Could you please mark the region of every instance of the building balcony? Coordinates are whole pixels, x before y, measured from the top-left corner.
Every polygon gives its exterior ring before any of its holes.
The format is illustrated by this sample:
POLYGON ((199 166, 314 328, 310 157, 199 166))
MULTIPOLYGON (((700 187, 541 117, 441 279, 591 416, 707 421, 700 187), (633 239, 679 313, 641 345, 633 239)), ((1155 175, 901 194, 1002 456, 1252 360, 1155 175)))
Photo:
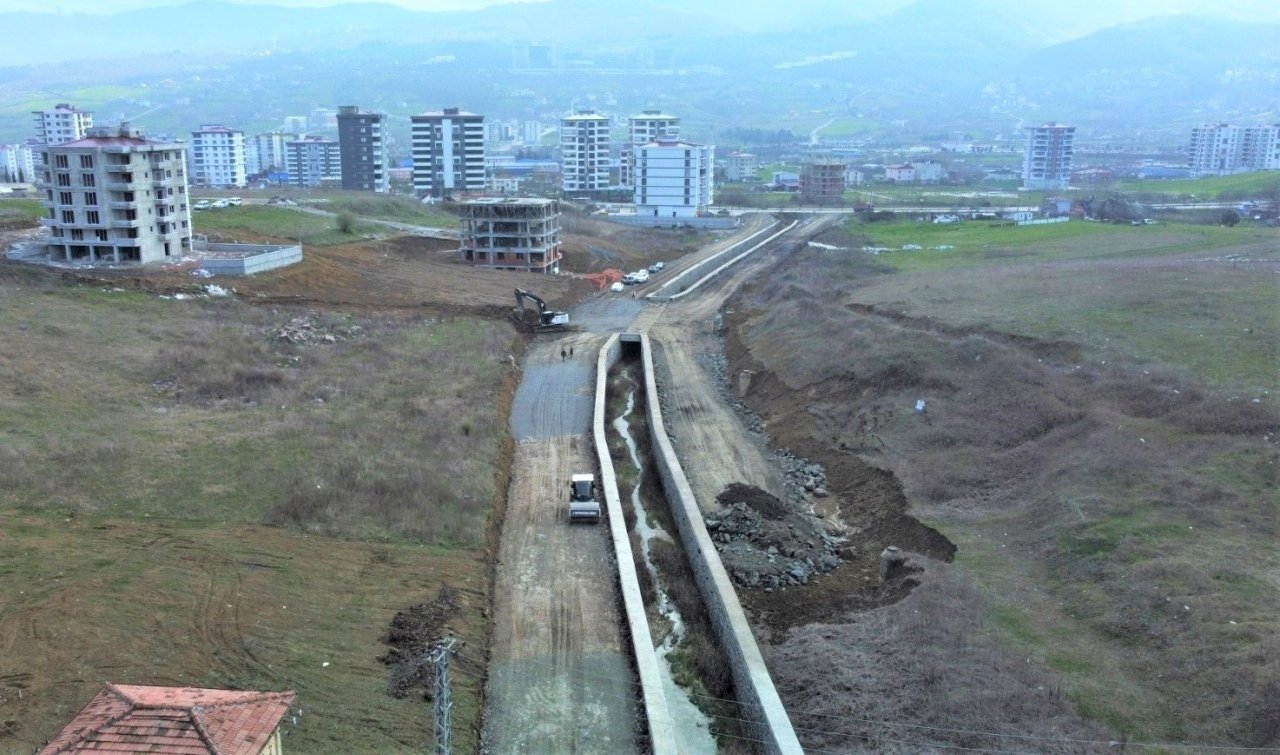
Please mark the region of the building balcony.
POLYGON ((135 201, 116 201, 114 200, 107 203, 109 208, 115 210, 137 210, 139 206, 139 203, 135 201))
POLYGON ((110 181, 105 184, 105 189, 113 191, 132 191, 136 188, 133 183, 129 182, 114 181, 110 181))
POLYGON ((112 228, 122 228, 127 229, 140 227, 142 221, 139 219, 113 219, 109 222, 112 228))
POLYGON ((104 167, 107 172, 114 173, 131 172, 135 166, 131 163, 119 164, 112 164, 108 163, 104 167))

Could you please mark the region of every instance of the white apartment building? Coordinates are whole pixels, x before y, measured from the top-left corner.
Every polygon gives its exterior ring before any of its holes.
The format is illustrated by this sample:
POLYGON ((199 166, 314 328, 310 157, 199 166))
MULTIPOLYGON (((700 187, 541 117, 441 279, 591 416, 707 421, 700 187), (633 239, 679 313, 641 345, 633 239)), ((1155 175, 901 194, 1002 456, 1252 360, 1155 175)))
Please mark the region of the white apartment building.
POLYGON ((726 159, 726 176, 727 180, 736 182, 755 181, 758 168, 758 160, 755 154, 740 151, 730 153, 726 159))
POLYGON ((298 138, 297 134, 278 131, 274 131, 255 135, 247 140, 245 149, 246 175, 253 176, 275 171, 284 171, 286 166, 285 144, 298 138))
POLYGON ((624 186, 632 186, 634 179, 634 146, 651 142, 658 139, 678 139, 680 131, 678 117, 664 113, 659 110, 644 110, 641 114, 629 116, 628 143, 623 147, 620 159, 620 183, 624 186))
POLYGON ((660 139, 649 143, 635 146, 635 178, 634 197, 637 215, 661 218, 681 218, 694 217, 704 214, 713 200, 714 147, 675 140, 660 139))
POLYGON ((610 122, 608 117, 588 110, 561 119, 561 130, 562 190, 566 192, 588 192, 608 189, 610 184, 610 122))
POLYGON ((27 144, 7 144, 0 146, 0 182, 15 183, 32 183, 37 180, 36 171, 37 162, 35 149, 27 144))
POLYGON ((209 187, 243 187, 247 185, 246 174, 244 132, 219 125, 202 125, 199 130, 191 132, 191 143, 189 155, 191 163, 191 185, 209 187))
POLYGON ((85 137, 88 129, 93 126, 92 113, 80 110, 69 104, 61 103, 48 110, 34 111, 37 143, 43 145, 55 145, 78 140, 85 137))
POLYGON ((1042 189, 1056 190, 1068 188, 1073 156, 1074 127, 1049 122, 1039 126, 1027 127, 1022 182, 1022 188, 1031 190, 1042 189))
POLYGON ((411 140, 414 191, 419 197, 428 196, 440 197, 456 192, 483 191, 485 183, 485 135, 484 116, 452 108, 446 108, 440 111, 433 111, 411 116, 411 140))
POLYGON ((311 188, 326 185, 337 185, 341 180, 341 155, 338 141, 319 137, 309 136, 285 143, 286 168, 290 184, 302 188, 311 188))
POLYGON ((186 175, 186 144, 148 141, 139 130, 124 125, 118 128, 91 128, 83 139, 43 148, 45 162, 38 185, 45 195, 41 203, 48 213, 41 223, 50 229, 47 247, 50 260, 101 262, 149 262, 180 257, 191 248, 192 235, 186 175))
POLYGON ((1193 177, 1212 176, 1264 170, 1280 170, 1280 124, 1261 126, 1239 126, 1222 123, 1201 125, 1192 129, 1189 157, 1189 166, 1193 177))

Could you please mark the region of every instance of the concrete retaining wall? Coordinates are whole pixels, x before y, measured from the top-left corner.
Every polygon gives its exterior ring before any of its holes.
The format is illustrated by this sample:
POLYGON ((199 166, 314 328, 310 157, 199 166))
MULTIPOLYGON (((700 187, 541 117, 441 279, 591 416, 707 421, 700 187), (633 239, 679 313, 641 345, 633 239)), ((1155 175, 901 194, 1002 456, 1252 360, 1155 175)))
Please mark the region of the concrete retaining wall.
POLYGON ((746 717, 755 722, 752 735, 761 740, 764 752, 799 755, 803 753, 788 716, 777 693, 733 586, 706 529, 702 515, 678 458, 668 439, 661 411, 653 367, 650 338, 646 334, 641 337, 649 423, 655 459, 667 498, 701 594, 731 669, 739 702, 744 708, 746 717))
MULTIPOLYGON (((303 256, 301 244, 281 247, 257 246, 264 251, 257 254, 249 253, 242 257, 218 259, 208 258, 201 260, 201 267, 219 276, 240 277, 254 274, 294 264, 301 261, 303 256)), ((204 246, 198 251, 220 252, 238 252, 250 249, 257 245, 223 244, 213 243, 204 246)))
POLYGON ((615 334, 608 339, 598 354, 593 431, 601 474, 599 486, 605 498, 609 526, 617 563, 620 589, 642 691, 643 703, 649 731, 651 751, 657 755, 675 754, 678 750, 665 694, 636 572, 634 558, 617 487, 615 472, 609 453, 605 428, 605 408, 608 371, 622 357, 619 336, 615 334))
POLYGON ((785 228, 777 232, 710 270, 715 262, 772 229, 778 224, 776 220, 769 226, 685 271, 662 286, 657 292, 650 294, 647 298, 656 301, 669 301, 676 300, 695 290, 709 279, 797 225, 798 221, 793 222, 785 228))
POLYGON ((711 230, 724 230, 736 227, 738 223, 738 218, 731 216, 711 216, 666 218, 649 215, 633 214, 602 215, 611 222, 635 226, 661 228, 688 227, 711 230))

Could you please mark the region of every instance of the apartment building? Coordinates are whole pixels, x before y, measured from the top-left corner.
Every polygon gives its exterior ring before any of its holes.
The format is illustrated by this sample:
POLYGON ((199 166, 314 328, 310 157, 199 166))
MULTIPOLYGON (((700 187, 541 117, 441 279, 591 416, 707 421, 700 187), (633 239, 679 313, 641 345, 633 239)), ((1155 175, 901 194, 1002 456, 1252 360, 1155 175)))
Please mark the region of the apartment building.
POLYGON ((5 144, 0 146, 0 182, 13 183, 28 183, 36 181, 37 151, 30 144, 5 144))
POLYGON ((671 139, 659 139, 648 143, 635 146, 635 175, 634 198, 637 215, 661 218, 679 218, 694 217, 704 214, 712 202, 714 175, 714 147, 671 139))
POLYGON ((191 185, 207 187, 243 187, 247 185, 244 137, 243 132, 220 125, 202 125, 200 129, 192 132, 189 157, 191 163, 190 176, 191 185))
POLYGON ((845 188, 845 175, 847 164, 841 159, 828 157, 817 157, 802 163, 799 180, 799 192, 808 199, 838 201, 843 195, 845 188))
POLYGON ((290 185, 302 188, 312 188, 324 185, 333 186, 340 185, 342 175, 340 147, 336 140, 313 136, 309 136, 285 143, 286 168, 290 185))
POLYGON ((620 185, 629 187, 634 185, 634 145, 644 144, 660 139, 679 139, 679 117, 666 114, 659 110, 644 110, 641 114, 629 116, 628 143, 623 146, 620 158, 620 185))
POLYGON ((1192 129, 1189 153, 1189 167, 1193 177, 1212 176, 1264 170, 1280 170, 1280 124, 1260 126, 1239 126, 1223 123, 1201 125, 1192 129))
POLYGON ((551 274, 558 273, 562 253, 560 247, 560 210, 557 200, 534 198, 482 198, 461 203, 461 242, 459 254, 461 260, 479 267, 551 274))
POLYGON ((1044 189, 1054 190, 1067 188, 1069 183, 1073 156, 1074 127, 1048 122, 1039 126, 1027 127, 1027 131, 1022 178, 1022 188, 1031 190, 1044 189))
POLYGON ((419 196, 439 197, 459 192, 482 191, 485 183, 485 140, 484 116, 452 108, 446 108, 440 111, 433 111, 411 116, 411 140, 414 191, 419 196))
POLYGON ((588 110, 561 119, 562 191, 567 192, 590 192, 608 189, 610 185, 610 118, 588 110))
POLYGON ((192 236, 186 171, 186 144, 148 141, 141 131, 124 125, 117 128, 90 128, 83 139, 43 148, 44 163, 38 185, 45 195, 41 203, 48 213, 41 223, 50 229, 47 247, 50 260, 101 262, 150 262, 181 256, 190 249, 192 236))
POLYGON ((385 194, 389 189, 389 177, 383 131, 384 114, 362 111, 356 106, 339 106, 337 120, 341 164, 342 188, 347 190, 380 192, 385 194))
POLYGON ((758 160, 755 154, 739 151, 730 153, 726 158, 725 173, 727 180, 737 182, 751 182, 757 180, 758 160))
POLYGON ((286 169, 286 144, 297 139, 297 134, 280 131, 274 131, 254 135, 246 140, 246 175, 255 176, 286 169))
POLYGON ((69 104, 61 103, 50 109, 34 111, 37 143, 43 145, 54 145, 78 140, 85 137, 89 128, 93 126, 92 113, 81 110, 69 104))

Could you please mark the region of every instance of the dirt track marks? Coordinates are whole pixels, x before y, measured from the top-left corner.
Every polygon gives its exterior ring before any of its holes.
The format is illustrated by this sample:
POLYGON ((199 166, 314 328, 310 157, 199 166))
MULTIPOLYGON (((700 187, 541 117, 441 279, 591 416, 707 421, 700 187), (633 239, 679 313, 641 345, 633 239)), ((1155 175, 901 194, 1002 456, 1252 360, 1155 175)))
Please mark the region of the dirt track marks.
POLYGON ((613 560, 605 526, 569 526, 564 517, 568 478, 574 471, 596 470, 588 432, 593 403, 594 359, 600 339, 580 333, 537 342, 527 355, 525 375, 512 406, 512 430, 518 439, 499 554, 483 746, 490 752, 619 752, 636 750, 633 731, 637 713, 635 680, 621 632, 613 560), (560 348, 573 345, 574 359, 561 361, 560 348))

